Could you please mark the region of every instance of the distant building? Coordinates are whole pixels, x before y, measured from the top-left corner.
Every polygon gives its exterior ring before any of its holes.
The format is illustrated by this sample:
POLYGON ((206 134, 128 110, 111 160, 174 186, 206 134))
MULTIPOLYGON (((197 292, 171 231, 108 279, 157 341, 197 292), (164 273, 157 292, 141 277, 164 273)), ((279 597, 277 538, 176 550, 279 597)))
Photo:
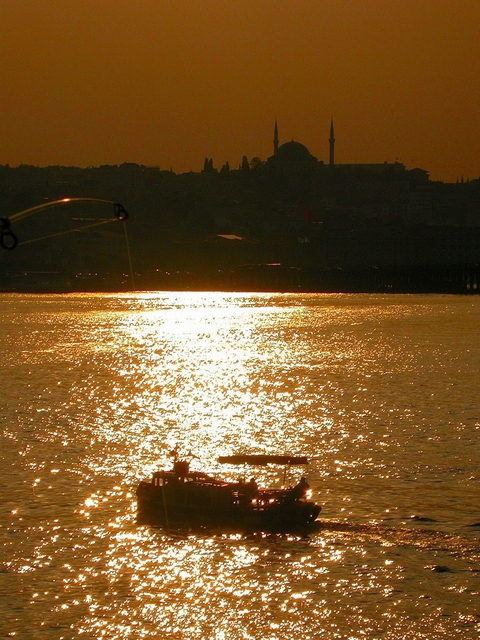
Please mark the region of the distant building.
MULTIPOLYGON (((269 157, 266 164, 272 169, 273 168, 280 174, 289 174, 309 171, 319 166, 323 167, 326 166, 324 162, 314 157, 309 151, 306 146, 293 140, 279 145, 278 124, 275 119, 273 145, 273 156, 269 157)), ((361 170, 365 172, 374 173, 385 173, 385 171, 400 173, 406 171, 406 166, 397 161, 393 163, 384 162, 382 163, 359 163, 335 164, 335 145, 334 122, 332 117, 330 122, 329 149, 329 159, 328 166, 340 170, 357 171, 361 170)), ((424 171, 427 181, 429 176, 424 171)))

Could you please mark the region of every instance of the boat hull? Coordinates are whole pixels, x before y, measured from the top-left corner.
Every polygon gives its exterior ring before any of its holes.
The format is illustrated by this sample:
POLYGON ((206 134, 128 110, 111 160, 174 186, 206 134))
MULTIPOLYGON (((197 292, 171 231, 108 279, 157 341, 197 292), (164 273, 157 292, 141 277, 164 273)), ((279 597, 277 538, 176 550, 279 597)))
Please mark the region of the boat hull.
POLYGON ((170 529, 180 527, 218 529, 246 532, 262 531, 269 532, 300 532, 315 527, 315 521, 322 508, 315 503, 289 496, 289 492, 259 492, 254 499, 235 490, 228 484, 209 485, 183 482, 171 482, 164 486, 156 486, 146 481, 139 484, 137 491, 137 507, 138 521, 142 523, 163 525, 170 529))

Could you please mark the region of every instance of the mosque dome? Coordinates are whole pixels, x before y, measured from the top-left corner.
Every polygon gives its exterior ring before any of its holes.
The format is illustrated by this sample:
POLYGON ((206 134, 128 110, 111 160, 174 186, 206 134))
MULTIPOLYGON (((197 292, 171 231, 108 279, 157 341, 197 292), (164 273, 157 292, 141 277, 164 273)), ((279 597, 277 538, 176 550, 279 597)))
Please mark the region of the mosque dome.
POLYGON ((305 162, 309 163, 313 158, 307 148, 307 147, 300 143, 293 140, 280 145, 276 154, 279 159, 299 163, 305 162))
POLYGON ((277 173, 286 175, 290 175, 296 178, 300 175, 310 173, 318 161, 315 157, 311 155, 306 146, 293 140, 280 145, 275 154, 269 159, 273 169, 277 173))
POLYGON ((277 123, 275 120, 273 145, 274 143, 274 153, 267 161, 267 172, 275 187, 290 197, 297 197, 301 194, 307 193, 310 189, 318 161, 309 151, 306 146, 293 140, 279 145, 277 123))

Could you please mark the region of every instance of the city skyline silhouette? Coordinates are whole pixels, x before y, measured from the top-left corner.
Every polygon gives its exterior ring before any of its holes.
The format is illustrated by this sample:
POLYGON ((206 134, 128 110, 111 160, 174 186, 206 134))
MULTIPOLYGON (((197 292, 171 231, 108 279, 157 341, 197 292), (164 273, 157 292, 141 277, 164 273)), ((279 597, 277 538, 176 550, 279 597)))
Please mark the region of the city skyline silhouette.
POLYGON ((281 139, 302 141, 313 156, 328 162, 329 149, 325 126, 334 117, 336 134, 335 163, 363 163, 400 162, 409 168, 422 167, 434 180, 451 181, 479 178, 480 118, 478 111, 478 32, 480 5, 472 0, 456 4, 442 0, 407 0, 399 4, 374 0, 322 3, 313 0, 279 4, 270 0, 240 4, 188 0, 180 5, 150 0, 135 4, 105 0, 100 4, 59 1, 13 3, 2 0, 2 116, 0 120, 0 164, 46 166, 101 166, 130 162, 182 173, 199 169, 205 156, 235 167, 243 156, 266 158, 271 154, 271 127, 275 116, 281 124, 281 139))

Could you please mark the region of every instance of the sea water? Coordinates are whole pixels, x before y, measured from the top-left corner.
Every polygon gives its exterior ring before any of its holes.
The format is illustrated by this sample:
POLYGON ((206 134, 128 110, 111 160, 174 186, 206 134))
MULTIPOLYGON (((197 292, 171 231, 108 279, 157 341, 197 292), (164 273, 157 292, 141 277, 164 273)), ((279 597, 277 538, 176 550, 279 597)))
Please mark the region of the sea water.
POLYGON ((186 293, 159 293, 108 295, 0 295, 1 472, 0 481, 0 637, 211 640, 480 638, 480 393, 480 297, 186 293), (135 486, 152 471, 170 465, 174 447, 190 457, 191 468, 232 479, 242 474, 255 476, 259 485, 283 485, 299 479, 274 467, 222 469, 216 457, 234 453, 289 453, 309 456, 308 479, 316 500, 322 505, 321 528, 309 536, 255 534, 248 536, 139 526, 136 521, 135 486))

